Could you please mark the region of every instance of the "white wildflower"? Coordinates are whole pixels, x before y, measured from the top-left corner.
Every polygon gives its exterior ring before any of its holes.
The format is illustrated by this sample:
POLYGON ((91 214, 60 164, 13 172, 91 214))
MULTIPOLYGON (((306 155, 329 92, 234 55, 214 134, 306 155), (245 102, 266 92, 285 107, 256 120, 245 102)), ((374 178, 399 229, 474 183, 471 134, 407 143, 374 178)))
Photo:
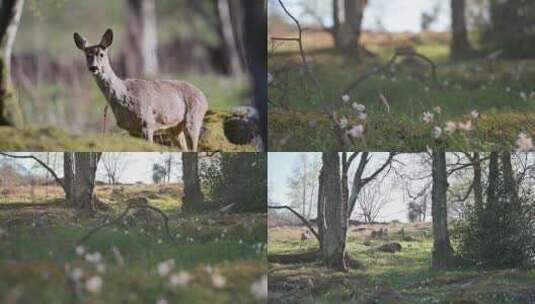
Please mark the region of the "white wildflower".
POLYGON ((532 138, 526 134, 522 132, 518 135, 518 137, 516 141, 517 151, 522 152, 524 152, 533 150, 533 145, 532 138))
POLYGON ((177 274, 172 274, 170 277, 169 281, 172 287, 184 287, 188 285, 188 284, 191 280, 191 276, 188 272, 184 271, 181 271, 177 274))
POLYGON ((527 94, 525 94, 527 93, 523 91, 519 93, 520 97, 524 100, 527 100, 528 98, 527 94))
POLYGON ((470 113, 470 115, 473 117, 471 118, 477 119, 480 115, 480 113, 476 110, 472 110, 470 113))
POLYGON ((360 112, 357 117, 361 120, 367 120, 368 116, 367 113, 363 112, 360 112))
POLYGON ((471 131, 472 129, 472 124, 471 120, 469 120, 465 122, 459 122, 458 125, 458 129, 464 131, 471 131))
POLYGON ((441 136, 442 132, 442 129, 440 127, 436 126, 435 126, 432 131, 432 134, 433 138, 437 139, 441 136))
POLYGON ((438 114, 441 114, 442 112, 442 110, 440 106, 437 106, 432 109, 438 114))
POLYGON ((93 254, 87 253, 85 256, 86 261, 92 263, 99 263, 102 259, 102 255, 98 252, 94 252, 93 254))
POLYGON ((429 124, 430 123, 433 121, 434 114, 430 112, 424 112, 423 115, 423 120, 424 122, 429 124))
POLYGON ((168 304, 168 302, 165 298, 161 297, 159 299, 158 297, 156 304, 168 304))
POLYGON ((103 281, 101 277, 97 276, 94 276, 90 278, 85 282, 85 286, 88 291, 92 293, 100 293, 101 289, 102 289, 103 281))
POLYGON ((272 74, 268 72, 267 75, 267 80, 268 84, 271 84, 272 83, 274 79, 272 74))
POLYGON ((449 121, 447 122, 446 123, 445 129, 446 133, 447 133, 451 135, 452 134, 457 130, 457 126, 455 122, 451 121, 449 121))
POLYGON ((339 122, 339 124, 340 128, 345 129, 348 125, 348 119, 344 117, 342 117, 339 122))
POLYGON ((212 283, 214 287, 218 288, 222 288, 225 286, 226 282, 226 280, 221 274, 217 273, 213 273, 212 276, 212 283))
POLYGON ((165 276, 168 275, 174 266, 174 260, 172 259, 170 259, 159 263, 157 267, 158 274, 161 276, 165 276))
POLYGON ((365 105, 354 102, 352 105, 353 109, 360 112, 364 112, 366 110, 366 106, 365 105))
POLYGON ((82 278, 83 274, 83 270, 80 268, 75 268, 71 273, 71 277, 76 281, 77 281, 82 278))
POLYGON ((347 95, 344 95, 341 97, 343 102, 346 103, 350 101, 350 96, 346 94, 347 95))
POLYGON ((81 256, 84 255, 85 251, 85 248, 83 246, 79 245, 80 246, 77 246, 75 250, 77 255, 81 256))
POLYGON ((358 125, 354 126, 349 130, 345 132, 350 136, 354 138, 360 138, 363 136, 364 130, 364 126, 362 125, 358 125))
POLYGON ((256 299, 267 299, 268 295, 268 279, 267 275, 264 275, 260 280, 255 282, 251 285, 250 290, 253 295, 256 299))

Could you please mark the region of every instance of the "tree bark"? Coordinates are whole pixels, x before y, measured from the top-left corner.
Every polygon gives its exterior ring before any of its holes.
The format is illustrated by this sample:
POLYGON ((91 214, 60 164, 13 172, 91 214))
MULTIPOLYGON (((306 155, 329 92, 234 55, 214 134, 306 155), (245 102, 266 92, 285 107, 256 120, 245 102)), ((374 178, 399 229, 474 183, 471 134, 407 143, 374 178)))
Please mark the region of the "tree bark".
POLYGON ((78 209, 87 211, 93 213, 96 211, 93 191, 94 192, 96 172, 99 160, 102 153, 100 152, 74 152, 75 169, 73 190, 72 197, 74 205, 78 207, 78 209))
POLYGON ((445 152, 439 152, 433 151, 432 156, 432 176, 433 180, 432 193, 432 205, 433 233, 434 239, 432 257, 432 266, 434 269, 441 270, 447 269, 454 266, 454 261, 453 250, 450 243, 448 228, 447 209, 447 190, 448 186, 446 166, 446 157, 445 152))
POLYGON ((367 0, 344 0, 344 22, 340 25, 336 34, 335 35, 336 44, 341 52, 354 58, 359 58, 360 43, 363 15, 365 7, 367 4, 367 0))
POLYGON ((204 198, 201 190, 199 177, 198 170, 198 154, 193 152, 183 152, 182 155, 183 180, 184 192, 182 210, 186 212, 190 212, 198 209, 199 205, 204 202, 204 198))
POLYGON ((157 26, 155 8, 155 0, 126 0, 127 16, 127 33, 126 46, 123 50, 124 62, 124 70, 127 76, 137 76, 141 75, 148 76, 153 76, 159 73, 158 54, 157 26))
POLYGON ((477 151, 473 155, 472 162, 474 174, 473 185, 474 197, 475 207, 478 212, 483 210, 483 201, 482 178, 482 172, 480 155, 477 151))
POLYGON ((230 9, 230 5, 229 0, 217 0, 217 12, 219 19, 220 26, 219 29, 221 39, 225 50, 227 61, 229 74, 235 76, 240 76, 243 72, 243 68, 238 48, 237 40, 233 28, 233 24, 230 9))
POLYGON ((74 178, 75 174, 74 159, 74 152, 64 152, 64 161, 63 165, 64 169, 64 187, 65 195, 67 202, 73 204, 74 188, 74 178))
POLYGON ((11 81, 11 76, 10 72, 12 48, 23 10, 24 0, 5 0, 1 2, 0 11, 0 125, 5 125, 19 128, 23 126, 23 122, 22 113, 17 95, 11 81))
POLYGON ((323 158, 322 177, 323 187, 321 200, 324 207, 324 215, 323 222, 317 223, 323 226, 321 230, 323 234, 321 238, 321 257, 326 266, 335 269, 342 271, 347 271, 347 267, 345 259, 345 252, 346 238, 348 219, 347 213, 348 209, 347 202, 343 200, 340 170, 340 158, 338 152, 323 152, 323 158))
POLYGON ((466 11, 466 0, 451 0, 451 12, 452 40, 450 50, 451 48, 451 58, 460 58, 465 56, 469 54, 472 49, 468 40, 465 11, 466 11))
POLYGON ((490 152, 489 169, 488 179, 487 198, 487 205, 491 205, 495 204, 497 196, 496 191, 498 184, 499 175, 498 160, 498 152, 490 152))
POLYGON ((263 146, 261 150, 268 151, 267 130, 267 86, 267 60, 266 62, 267 54, 267 32, 266 13, 267 9, 265 0, 258 0, 254 1, 248 0, 241 0, 244 13, 243 26, 244 32, 244 40, 247 58, 247 64, 252 84, 253 92, 253 105, 259 111, 258 128, 262 141, 263 146))
POLYGON ((501 156, 503 171, 503 175, 505 187, 508 193, 510 203, 520 208, 520 201, 518 195, 518 189, 516 181, 514 175, 512 167, 511 154, 510 152, 503 152, 501 156))

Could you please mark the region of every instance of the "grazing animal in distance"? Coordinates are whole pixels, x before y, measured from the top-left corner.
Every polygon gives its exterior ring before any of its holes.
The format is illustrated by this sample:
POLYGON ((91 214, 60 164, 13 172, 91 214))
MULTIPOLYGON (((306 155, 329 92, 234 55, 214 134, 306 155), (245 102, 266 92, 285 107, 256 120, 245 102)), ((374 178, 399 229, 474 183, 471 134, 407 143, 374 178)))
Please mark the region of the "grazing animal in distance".
POLYGON ((167 134, 173 144, 178 146, 185 151, 196 151, 199 139, 204 116, 208 109, 207 98, 201 90, 189 83, 183 81, 161 80, 121 79, 116 75, 111 66, 108 52, 113 40, 113 31, 109 28, 104 34, 99 44, 90 46, 85 38, 74 32, 74 40, 77 47, 84 52, 89 70, 93 75, 113 112, 119 127, 127 131, 130 135, 144 138, 153 143, 154 134, 167 134))
POLYGON ((310 231, 307 230, 301 233, 301 248, 304 244, 304 242, 310 239, 311 239, 310 231))

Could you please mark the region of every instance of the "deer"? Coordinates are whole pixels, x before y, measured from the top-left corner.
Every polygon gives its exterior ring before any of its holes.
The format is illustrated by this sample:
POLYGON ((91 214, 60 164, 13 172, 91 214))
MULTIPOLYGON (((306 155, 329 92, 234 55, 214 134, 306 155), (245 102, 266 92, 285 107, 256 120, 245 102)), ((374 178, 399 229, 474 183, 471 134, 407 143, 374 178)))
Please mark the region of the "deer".
POLYGON ((131 136, 142 137, 152 143, 155 135, 167 134, 173 144, 178 146, 184 151, 197 151, 201 129, 204 117, 208 109, 207 98, 200 89, 185 81, 163 80, 121 79, 115 73, 110 62, 108 51, 113 41, 113 33, 111 29, 107 29, 103 35, 99 44, 89 45, 88 41, 78 33, 74 33, 74 40, 77 48, 84 52, 88 69, 92 74, 112 111, 120 128, 126 130, 131 136))
POLYGON ((310 231, 307 230, 301 233, 301 247, 305 246, 304 245, 304 242, 310 239, 311 239, 310 231))

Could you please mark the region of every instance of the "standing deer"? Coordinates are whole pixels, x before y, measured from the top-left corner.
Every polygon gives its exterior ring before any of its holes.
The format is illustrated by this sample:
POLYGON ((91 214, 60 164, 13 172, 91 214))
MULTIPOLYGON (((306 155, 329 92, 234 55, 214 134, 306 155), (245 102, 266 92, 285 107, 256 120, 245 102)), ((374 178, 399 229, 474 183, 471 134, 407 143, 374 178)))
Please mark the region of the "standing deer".
POLYGON ((108 102, 115 116, 118 126, 136 137, 142 136, 152 143, 155 132, 168 134, 172 142, 186 151, 191 150, 196 152, 204 116, 208 108, 207 100, 203 92, 191 84, 183 81, 161 80, 120 79, 114 72, 111 66, 107 51, 113 40, 113 32, 109 28, 104 34, 99 44, 88 46, 87 40, 77 33, 74 33, 74 40, 77 47, 85 53, 88 69, 93 75, 98 85, 108 102))
POLYGON ((304 245, 304 242, 312 238, 311 237, 311 236, 309 231, 307 230, 301 233, 301 247, 305 246, 304 245))

